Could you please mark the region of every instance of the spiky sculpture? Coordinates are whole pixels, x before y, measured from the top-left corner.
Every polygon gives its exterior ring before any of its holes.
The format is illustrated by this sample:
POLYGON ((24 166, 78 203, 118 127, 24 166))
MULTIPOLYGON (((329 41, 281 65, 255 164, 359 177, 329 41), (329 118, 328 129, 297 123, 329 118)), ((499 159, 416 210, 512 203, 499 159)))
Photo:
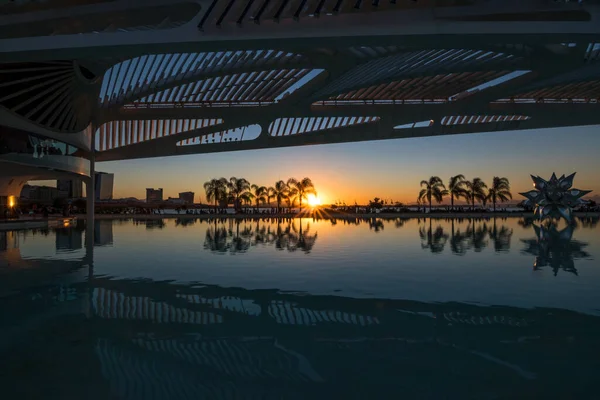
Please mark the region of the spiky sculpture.
POLYGON ((529 206, 535 207, 535 216, 541 219, 552 218, 563 218, 568 222, 572 222, 572 209, 577 206, 586 203, 580 198, 591 192, 572 188, 575 173, 566 177, 563 175, 558 179, 554 173, 548 182, 538 176, 531 175, 535 190, 519 194, 527 198, 525 204, 529 206))

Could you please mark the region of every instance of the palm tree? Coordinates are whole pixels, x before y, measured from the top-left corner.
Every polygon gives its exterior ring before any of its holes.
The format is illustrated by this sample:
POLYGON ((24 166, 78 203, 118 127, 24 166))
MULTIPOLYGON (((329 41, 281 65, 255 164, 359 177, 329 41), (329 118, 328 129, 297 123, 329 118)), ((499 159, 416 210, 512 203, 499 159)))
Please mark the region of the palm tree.
POLYGON ((464 175, 460 174, 450 178, 448 188, 448 193, 451 199, 451 209, 454 209, 454 200, 456 197, 457 201, 460 197, 464 197, 468 201, 467 193, 465 187, 464 188, 465 183, 465 179, 464 175))
POLYGON ((419 192, 419 200, 427 200, 429 205, 429 210, 431 213, 432 203, 432 198, 436 200, 439 204, 443 201, 443 197, 447 195, 448 193, 441 179, 436 176, 431 176, 428 182, 425 180, 421 181, 421 186, 426 186, 419 192))
POLYGON ((280 212, 281 206, 282 201, 283 201, 287 198, 287 194, 289 189, 287 185, 283 180, 278 180, 275 184, 273 192, 273 196, 276 200, 277 204, 277 212, 280 212))
POLYGON ((266 190, 265 194, 267 201, 267 205, 268 203, 270 207, 271 202, 271 198, 274 198, 275 196, 275 189, 273 186, 269 186, 266 190))
POLYGON ((233 203, 236 210, 238 210, 242 199, 245 195, 245 193, 248 193, 250 189, 250 183, 246 179, 242 178, 231 177, 227 185, 229 191, 229 195, 230 199, 233 203))
POLYGON ((287 183, 290 189, 295 189, 297 192, 297 196, 299 201, 300 211, 302 208, 302 198, 307 199, 307 196, 310 194, 316 195, 317 194, 313 183, 310 178, 306 177, 299 181, 294 178, 290 178, 287 183))
POLYGON ((510 191, 510 187, 509 180, 504 177, 494 177, 492 185, 488 191, 487 200, 491 200, 493 204, 493 211, 496 212, 496 202, 499 200, 503 202, 507 201, 508 199, 512 199, 512 195, 510 191))
POLYGON ((204 183, 204 188, 206 193, 207 201, 210 202, 214 200, 215 204, 215 208, 217 208, 219 200, 222 200, 226 195, 227 185, 227 181, 224 177, 219 179, 212 179, 209 181, 204 183))
POLYGON ((487 197, 485 190, 488 186, 479 178, 474 178, 473 181, 465 181, 466 191, 467 196, 471 203, 472 209, 474 210, 475 199, 477 199, 484 203, 487 197))
POLYGON ((298 189, 294 188, 289 188, 289 184, 288 186, 288 190, 286 198, 287 203, 290 210, 291 212, 291 208, 295 205, 296 201, 299 196, 298 193, 298 189))
POLYGON ((253 193, 249 192, 244 192, 240 197, 240 201, 245 202, 243 203, 247 206, 251 206, 252 201, 255 197, 253 193))
POLYGON ((252 194, 253 194, 256 204, 256 212, 258 212, 258 210, 260 202, 266 202, 267 192, 268 189, 264 186, 259 186, 255 184, 251 184, 252 194))

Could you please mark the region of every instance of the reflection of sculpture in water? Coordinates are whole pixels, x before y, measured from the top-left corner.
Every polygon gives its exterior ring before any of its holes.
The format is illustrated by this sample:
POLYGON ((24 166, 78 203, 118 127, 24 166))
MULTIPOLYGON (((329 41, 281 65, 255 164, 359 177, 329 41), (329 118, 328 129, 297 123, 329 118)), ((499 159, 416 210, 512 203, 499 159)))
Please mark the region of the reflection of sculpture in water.
POLYGON ((542 226, 533 225, 534 230, 536 235, 536 239, 521 239, 526 246, 522 253, 530 254, 535 256, 534 270, 538 270, 543 267, 550 266, 556 276, 559 269, 578 275, 578 271, 575 267, 575 260, 580 259, 590 258, 590 254, 582 249, 589 244, 571 239, 575 228, 575 224, 569 224, 563 229, 559 231, 555 223, 551 222, 542 226))
POLYGON ((316 241, 317 233, 311 234, 310 223, 306 224, 306 229, 301 222, 298 228, 294 219, 285 219, 278 218, 274 227, 263 220, 248 220, 238 219, 234 222, 229 220, 230 225, 235 224, 235 232, 232 226, 228 229, 217 224, 217 220, 207 229, 205 239, 204 248, 213 252, 224 253, 242 253, 247 251, 252 247, 270 245, 279 250, 286 250, 290 252, 300 250, 306 253, 310 253, 316 241))

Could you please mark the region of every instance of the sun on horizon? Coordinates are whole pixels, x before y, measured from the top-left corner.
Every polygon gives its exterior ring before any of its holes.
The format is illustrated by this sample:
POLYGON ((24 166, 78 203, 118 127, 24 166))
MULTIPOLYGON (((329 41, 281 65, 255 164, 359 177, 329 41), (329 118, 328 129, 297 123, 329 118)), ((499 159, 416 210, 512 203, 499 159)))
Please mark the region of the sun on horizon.
POLYGON ((320 205, 321 203, 320 199, 316 196, 312 194, 307 196, 307 201, 310 207, 315 207, 320 205))

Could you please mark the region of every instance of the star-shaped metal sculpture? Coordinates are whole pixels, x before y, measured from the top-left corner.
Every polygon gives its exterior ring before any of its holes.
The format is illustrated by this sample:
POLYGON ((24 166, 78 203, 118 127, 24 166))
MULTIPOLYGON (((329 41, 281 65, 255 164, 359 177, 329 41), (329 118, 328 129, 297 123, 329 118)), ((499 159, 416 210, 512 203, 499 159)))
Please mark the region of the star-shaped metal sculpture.
POLYGON ((531 175, 535 190, 519 194, 527 198, 525 205, 535 207, 534 215, 540 219, 553 218, 563 218, 570 223, 572 219, 572 209, 577 206, 586 203, 581 198, 592 191, 581 190, 572 188, 575 173, 566 177, 563 175, 558 179, 554 173, 548 182, 538 176, 531 175))

